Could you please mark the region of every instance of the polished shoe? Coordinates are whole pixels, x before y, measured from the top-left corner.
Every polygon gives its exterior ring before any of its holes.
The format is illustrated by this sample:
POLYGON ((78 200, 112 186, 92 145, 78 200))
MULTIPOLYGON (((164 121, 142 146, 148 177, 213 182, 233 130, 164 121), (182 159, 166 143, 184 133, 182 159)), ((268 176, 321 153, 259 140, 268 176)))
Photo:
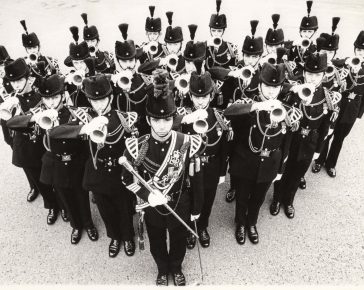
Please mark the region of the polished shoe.
POLYGON ((98 237, 98 232, 96 228, 93 226, 86 229, 86 231, 88 236, 91 241, 97 241, 99 236, 98 237))
POLYGON ((196 243, 196 238, 192 233, 188 233, 186 247, 189 249, 193 249, 195 247, 196 243))
POLYGON ((291 219, 294 218, 295 210, 293 206, 294 205, 286 205, 288 206, 284 206, 284 211, 287 217, 291 219))
POLYGON ((333 178, 336 177, 336 172, 335 168, 327 168, 327 174, 331 177, 333 178))
POLYGON ((124 241, 124 252, 125 252, 127 256, 133 256, 135 252, 135 244, 133 240, 127 240, 129 241, 124 241))
POLYGON ((207 233, 207 228, 206 228, 201 231, 200 231, 199 235, 199 239, 201 246, 205 248, 209 247, 210 243, 210 237, 208 231, 207 233))
POLYGON ((69 220, 70 220, 68 215, 66 211, 62 209, 61 210, 61 216, 64 222, 69 222, 69 220))
POLYGON ((32 187, 27 195, 27 201, 30 202, 34 201, 37 197, 39 194, 38 190, 36 190, 33 188, 32 187))
POLYGON ((168 286, 168 275, 166 274, 162 274, 158 273, 156 281, 156 285, 159 286, 168 286))
POLYGON ((71 244, 77 244, 80 240, 82 235, 82 231, 77 229, 73 229, 71 235, 71 244))
POLYGON ((51 225, 54 224, 57 219, 58 211, 59 210, 53 209, 49 209, 49 212, 47 216, 47 224, 51 225))
POLYGON ((250 241, 254 244, 257 244, 259 241, 259 236, 257 231, 256 226, 249 226, 248 229, 248 237, 250 241))
POLYGON ((235 235, 236 241, 239 243, 237 244, 243 245, 245 243, 246 237, 246 231, 245 226, 241 225, 236 227, 235 235))
POLYGON ((180 271, 172 274, 175 287, 176 286, 185 286, 186 284, 186 282, 184 274, 180 271))
POLYGON ((109 257, 112 257, 113 258, 117 256, 120 250, 120 246, 121 244, 120 240, 116 240, 112 239, 109 246, 109 257))
POLYGON ((312 166, 311 170, 313 173, 317 173, 320 172, 320 171, 322 167, 322 165, 318 163, 314 162, 314 164, 312 166))
POLYGON ((278 213, 280 212, 280 202, 275 200, 273 200, 270 206, 270 211, 271 215, 275 216, 279 214, 278 213))
POLYGON ((226 202, 232 203, 231 202, 235 199, 236 191, 236 190, 231 188, 230 188, 226 194, 226 198, 225 196, 226 202))
POLYGON ((299 184, 299 188, 302 189, 306 189, 306 182, 305 177, 302 177, 300 180, 299 184))

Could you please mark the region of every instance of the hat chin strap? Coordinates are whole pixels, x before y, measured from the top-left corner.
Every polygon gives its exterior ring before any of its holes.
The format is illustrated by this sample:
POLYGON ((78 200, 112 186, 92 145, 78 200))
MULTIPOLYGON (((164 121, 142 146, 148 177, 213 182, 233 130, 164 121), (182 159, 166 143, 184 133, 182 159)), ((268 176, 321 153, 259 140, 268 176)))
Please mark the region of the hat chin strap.
POLYGON ((104 109, 103 109, 99 115, 101 116, 106 114, 107 113, 111 110, 111 103, 113 99, 113 96, 108 97, 110 96, 106 97, 109 99, 108 103, 104 109))

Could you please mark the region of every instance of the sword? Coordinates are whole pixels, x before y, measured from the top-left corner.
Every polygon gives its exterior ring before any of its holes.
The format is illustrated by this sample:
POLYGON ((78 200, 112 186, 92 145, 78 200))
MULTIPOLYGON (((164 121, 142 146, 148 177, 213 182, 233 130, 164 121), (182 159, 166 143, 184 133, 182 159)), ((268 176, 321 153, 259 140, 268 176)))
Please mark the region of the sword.
MULTIPOLYGON (((153 194, 155 194, 153 189, 150 184, 146 182, 132 166, 128 161, 126 157, 125 156, 121 156, 118 161, 120 165, 124 166, 131 174, 133 174, 144 187, 153 194)), ((179 220, 185 227, 187 229, 197 238, 199 238, 199 237, 196 232, 192 230, 174 210, 167 204, 163 204, 163 206, 179 220)))

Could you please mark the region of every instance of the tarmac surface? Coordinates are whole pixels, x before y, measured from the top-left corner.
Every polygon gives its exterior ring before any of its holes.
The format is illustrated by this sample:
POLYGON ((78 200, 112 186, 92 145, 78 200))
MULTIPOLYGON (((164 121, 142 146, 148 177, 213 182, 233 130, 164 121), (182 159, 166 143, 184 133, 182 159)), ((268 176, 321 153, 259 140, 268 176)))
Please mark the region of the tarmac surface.
MULTIPOLYGON (((257 227, 260 235, 259 245, 250 244, 249 239, 243 247, 237 244, 234 237, 234 204, 225 203, 225 193, 229 187, 228 181, 219 186, 210 222, 211 247, 201 250, 204 273, 204 285, 263 285, 352 286, 364 286, 364 173, 363 121, 358 120, 344 144, 337 167, 337 175, 335 179, 329 177, 323 169, 319 174, 307 173, 307 190, 298 190, 295 201, 296 217, 291 221, 282 212, 275 218, 269 214, 269 206, 272 196, 271 188, 261 209, 257 227)), ((90 242, 85 231, 79 245, 70 245, 71 226, 59 217, 56 223, 50 227, 46 223, 47 210, 43 209, 42 197, 38 197, 32 204, 26 201, 28 186, 23 171, 11 165, 11 149, 4 142, 0 143, 0 285, 39 284, 74 284, 154 285, 157 270, 149 251, 149 244, 147 240, 145 252, 137 250, 133 257, 127 257, 122 250, 114 260, 108 257, 109 239, 106 235, 105 228, 95 205, 91 203, 94 222, 101 236, 97 242, 90 242)), ((130 37, 136 39, 138 43, 144 38, 143 29, 150 1, 46 1, 2 0, 0 31, 2 42, 12 56, 24 55, 21 46, 21 27, 18 20, 27 19, 29 32, 34 31, 39 35, 45 54, 58 57, 62 63, 72 37, 67 28, 74 24, 84 27, 79 16, 83 12, 89 12, 89 23, 99 26, 103 47, 113 50, 115 39, 120 39, 117 28, 118 24, 125 21, 130 23, 130 37), (134 29, 142 33, 135 34, 134 29)), ((257 34, 264 35, 270 25, 270 15, 277 12, 282 14, 281 24, 290 39, 296 34, 301 17, 306 14, 305 1, 255 1, 250 11, 241 2, 224 0, 221 11, 226 13, 230 24, 226 36, 227 40, 238 36, 240 45, 249 29, 249 20, 258 17, 261 21, 257 34), (242 29, 232 29, 239 24, 242 29), (240 6, 234 10, 235 4, 240 6)), ((352 51, 352 44, 359 31, 363 29, 363 2, 359 0, 343 1, 327 1, 314 2, 311 15, 317 15, 323 31, 330 31, 331 16, 342 16, 338 31, 341 37, 341 55, 349 55, 352 51)), ((206 1, 207 8, 196 7, 197 1, 172 2, 164 0, 157 3, 156 16, 162 16, 164 32, 166 20, 163 12, 172 8, 176 15, 174 25, 184 25, 185 40, 189 39, 186 24, 198 23, 197 39, 205 39, 209 15, 214 12, 215 1, 206 1)), ((197 249, 187 250, 183 268, 188 284, 201 281, 197 249)))

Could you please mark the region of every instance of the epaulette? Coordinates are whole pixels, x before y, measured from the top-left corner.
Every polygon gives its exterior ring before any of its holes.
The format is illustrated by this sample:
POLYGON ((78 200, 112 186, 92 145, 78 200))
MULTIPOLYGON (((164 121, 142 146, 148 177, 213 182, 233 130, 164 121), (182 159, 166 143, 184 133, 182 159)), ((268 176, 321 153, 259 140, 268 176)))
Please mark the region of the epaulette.
POLYGON ((182 115, 183 116, 187 114, 187 109, 186 111, 185 107, 177 107, 177 111, 178 115, 182 115))
POLYGON ((229 42, 226 42, 227 44, 228 49, 230 54, 232 58, 237 58, 239 52, 238 51, 238 46, 233 44, 229 42))
POLYGON ((69 106, 70 112, 75 118, 80 120, 83 124, 88 124, 91 119, 90 115, 88 113, 89 108, 85 107, 75 107, 69 106))
POLYGON ((122 112, 118 110, 116 110, 116 112, 123 127, 128 133, 132 132, 132 127, 136 121, 138 116, 136 112, 122 112))
POLYGON ((349 69, 348 69, 344 67, 343 67, 338 70, 338 71, 340 79, 341 80, 347 79, 346 78, 349 74, 349 69))
POLYGON ((338 92, 329 90, 325 87, 324 86, 324 91, 327 105, 329 110, 335 110, 337 104, 338 104, 342 97, 340 93, 338 92))
POLYGON ((189 156, 190 158, 194 156, 200 149, 202 143, 202 139, 200 135, 190 135, 190 144, 191 142, 189 156))
POLYGON ((138 156, 139 152, 139 146, 148 141, 150 137, 150 135, 148 134, 141 137, 137 138, 132 137, 125 140, 125 144, 126 148, 133 159, 136 160, 138 156))
POLYGON ((286 124, 291 127, 296 123, 300 121, 300 120, 303 116, 303 114, 301 110, 295 107, 290 107, 290 108, 287 112, 285 120, 286 124))
POLYGON ((226 120, 223 115, 223 112, 215 108, 212 110, 214 110, 214 114, 218 123, 220 126, 222 130, 229 130, 229 128, 226 120))

